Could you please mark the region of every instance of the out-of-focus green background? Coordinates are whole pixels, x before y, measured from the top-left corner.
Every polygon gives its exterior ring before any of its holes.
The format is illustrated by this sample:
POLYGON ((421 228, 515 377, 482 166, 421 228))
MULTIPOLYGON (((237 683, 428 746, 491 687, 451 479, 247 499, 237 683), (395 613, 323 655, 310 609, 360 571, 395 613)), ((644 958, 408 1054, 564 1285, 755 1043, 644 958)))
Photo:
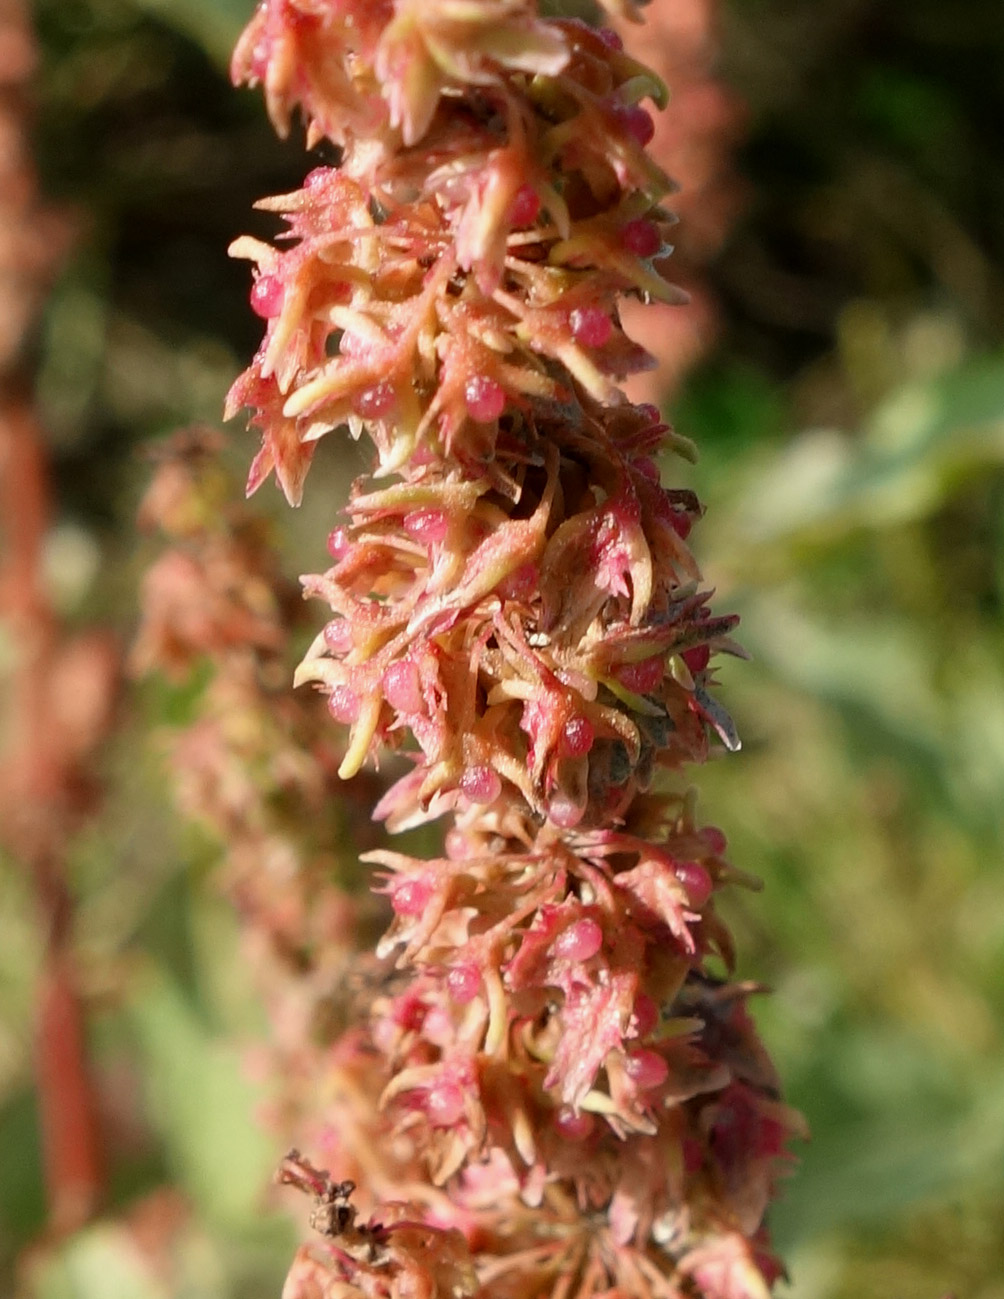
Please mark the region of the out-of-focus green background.
MULTIPOLYGON (((758 1013, 793 1102, 807 1114, 815 1136, 772 1219, 799 1299, 1004 1297, 1004 251, 1004 7, 981 0, 730 0, 721 13, 722 73, 748 105, 748 139, 734 162, 749 189, 745 211, 709 276, 724 315, 721 343, 672 402, 677 426, 702 447, 699 466, 677 469, 709 505, 693 542, 723 607, 739 609, 752 663, 725 666, 722 689, 746 742, 743 753, 697 774, 706 814, 728 832, 734 861, 764 879, 764 892, 731 899, 742 973, 772 986, 758 1013)), ((249 211, 254 198, 294 187, 308 167, 299 142, 275 142, 257 96, 228 87, 225 57, 251 0, 35 0, 43 61, 37 85, 37 155, 47 196, 70 211, 78 236, 46 310, 39 341, 38 400, 51 436, 60 509, 48 550, 54 592, 70 621, 102 620, 130 635, 144 552, 133 519, 146 473, 142 443, 194 419, 217 421, 226 386, 257 344, 258 324, 246 307, 247 267, 225 259, 229 239, 270 225, 249 211)), ((214 850, 172 814, 149 735, 177 698, 149 687, 135 693, 105 760, 107 803, 71 853, 79 945, 92 1004, 93 1054, 115 1111, 109 1216, 27 1270, 22 1260, 45 1220, 29 1049, 38 935, 29 891, 12 863, 0 862, 0 1290, 29 1284, 40 1299, 256 1299, 278 1295, 294 1231, 259 1192, 280 1150, 253 1122, 260 1095, 247 1059, 264 1027, 229 911, 210 883, 214 850), (117 1224, 169 1183, 194 1210, 167 1271, 152 1271, 117 1224)), ((318 566, 345 463, 329 452, 299 514, 277 509, 291 572, 318 566)), ((248 459, 253 439, 234 428, 234 463, 248 459)))

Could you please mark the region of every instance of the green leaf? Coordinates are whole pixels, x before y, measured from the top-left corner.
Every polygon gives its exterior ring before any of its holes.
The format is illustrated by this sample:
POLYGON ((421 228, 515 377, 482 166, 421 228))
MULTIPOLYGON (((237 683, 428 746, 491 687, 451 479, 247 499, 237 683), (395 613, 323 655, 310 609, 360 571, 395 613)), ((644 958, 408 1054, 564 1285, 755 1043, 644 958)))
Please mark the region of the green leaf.
POLYGON ((129 1013, 145 1057, 144 1067, 152 1120, 165 1142, 167 1158, 181 1184, 210 1219, 238 1225, 260 1215, 262 1195, 278 1153, 256 1123, 253 1110, 262 1097, 245 1074, 237 1048, 212 1034, 164 969, 152 967, 138 981, 129 1013))

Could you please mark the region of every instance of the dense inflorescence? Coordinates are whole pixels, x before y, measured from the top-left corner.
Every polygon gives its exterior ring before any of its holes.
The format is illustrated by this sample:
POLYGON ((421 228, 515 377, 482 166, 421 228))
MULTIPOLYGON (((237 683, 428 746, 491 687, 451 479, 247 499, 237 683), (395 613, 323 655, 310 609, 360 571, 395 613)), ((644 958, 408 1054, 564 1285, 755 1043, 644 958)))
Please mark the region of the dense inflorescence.
POLYGON ((776 1272, 762 1223, 796 1118, 780 1104, 775 1076, 746 1015, 750 986, 725 981, 733 953, 713 895, 734 878, 721 831, 698 824, 691 796, 666 791, 660 776, 704 760, 712 743, 738 747, 731 721, 711 693, 714 654, 734 651, 731 617, 714 614, 686 539, 702 510, 691 492, 662 485, 657 456, 691 451, 651 407, 627 403, 617 384, 650 362, 620 325, 623 299, 675 300, 663 273, 673 218, 660 205, 672 187, 644 150, 666 91, 609 30, 540 17, 530 0, 264 0, 234 55, 235 78, 261 84, 280 131, 299 107, 311 143, 327 140, 340 161, 311 171, 300 191, 262 204, 288 225, 278 246, 241 238, 232 251, 254 262, 253 307, 268 323, 260 351, 230 392, 229 413, 248 407, 263 438, 248 490, 274 472, 291 503, 299 500, 315 442, 336 428, 371 437, 376 460, 327 538, 331 566, 303 582, 332 612, 297 673, 321 691, 334 720, 350 728, 338 772, 348 778, 389 747, 408 764, 375 809, 392 831, 450 815, 441 857, 423 860, 382 849, 367 853, 394 918, 370 965, 357 1020, 317 1058, 316 1105, 303 1144, 358 1186, 332 1182, 297 1155, 285 1173, 315 1194, 322 1243, 302 1249, 288 1280, 287 1299, 340 1295, 695 1295, 726 1299, 764 1296, 776 1272))

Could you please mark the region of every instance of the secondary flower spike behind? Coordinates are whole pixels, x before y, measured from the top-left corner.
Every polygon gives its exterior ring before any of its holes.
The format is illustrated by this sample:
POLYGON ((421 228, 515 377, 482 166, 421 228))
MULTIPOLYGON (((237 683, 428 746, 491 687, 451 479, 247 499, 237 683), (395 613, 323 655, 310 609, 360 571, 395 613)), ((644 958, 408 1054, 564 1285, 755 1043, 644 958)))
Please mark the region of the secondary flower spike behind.
POLYGON ((229 413, 248 407, 263 440, 248 483, 254 491, 273 470, 291 504, 299 501, 315 442, 333 430, 371 438, 376 459, 327 539, 332 565, 304 583, 332 612, 297 673, 324 693, 334 721, 350 728, 339 774, 348 778, 389 747, 409 761, 375 811, 395 831, 449 814, 443 857, 426 861, 383 850, 367 854, 395 917, 374 958, 365 1012, 321 1059, 309 1154, 330 1164, 330 1175, 292 1154, 282 1177, 314 1195, 319 1242, 299 1252, 285 1298, 646 1295, 762 1299, 778 1272, 762 1222, 798 1119, 780 1103, 775 1075, 746 1014, 750 985, 728 983, 709 968, 732 969, 731 939, 714 908, 714 893, 734 877, 719 830, 697 824, 691 797, 663 792, 662 774, 705 759, 711 744, 739 747, 730 719, 711 694, 713 655, 733 651, 731 617, 714 614, 686 539, 702 510, 691 492, 662 485, 656 455, 691 451, 651 407, 629 405, 617 384, 651 362, 620 326, 623 299, 676 300, 662 273, 674 219, 661 205, 672 185, 644 152, 666 89, 609 31, 540 17, 531 0, 264 0, 234 54, 235 79, 263 85, 274 124, 284 133, 298 108, 311 145, 327 139, 340 163, 311 171, 300 191, 264 202, 288 227, 276 247, 245 237, 232 250, 255 263, 251 305, 268 322, 260 351, 230 392, 229 413))

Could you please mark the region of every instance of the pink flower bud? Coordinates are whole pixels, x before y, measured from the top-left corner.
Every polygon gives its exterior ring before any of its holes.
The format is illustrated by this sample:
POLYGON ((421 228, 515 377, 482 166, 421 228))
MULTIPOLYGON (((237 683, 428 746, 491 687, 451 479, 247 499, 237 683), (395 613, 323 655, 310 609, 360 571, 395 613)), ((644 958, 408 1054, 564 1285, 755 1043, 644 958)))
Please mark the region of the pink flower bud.
POLYGON ((473 1000, 481 988, 481 976, 476 966, 471 964, 453 966, 448 972, 446 982, 450 995, 459 1003, 466 1004, 473 1000))
POLYGON ((256 314, 265 319, 269 319, 279 315, 282 309, 284 297, 284 287, 279 277, 268 275, 261 275, 256 280, 251 291, 250 300, 252 308, 256 314))
POLYGON ((466 769, 461 778, 460 787, 462 792, 471 802, 481 804, 490 804, 500 796, 502 787, 500 778, 494 770, 485 766, 476 766, 466 769))
POLYGON ((584 346, 599 348, 604 346, 610 339, 613 329, 613 323, 608 313, 597 307, 583 307, 573 309, 569 315, 569 322, 574 339, 584 346))
POLYGON ((658 1025, 660 1018, 659 1008, 654 1000, 646 994, 639 993, 635 1001, 632 1014, 632 1026, 635 1036, 641 1039, 646 1038, 658 1025))
POLYGON ((331 692, 328 696, 328 711, 336 722, 354 722, 359 715, 359 697, 351 686, 331 686, 331 692))
POLYGON ((435 1127, 453 1128, 464 1115, 464 1096, 459 1086, 454 1083, 445 1081, 427 1090, 425 1101, 425 1109, 430 1122, 435 1127))
POLYGON ((640 105, 632 105, 621 109, 618 115, 619 121, 625 132, 629 135, 643 148, 651 142, 655 132, 654 122, 650 114, 640 105))
POLYGON ((587 1112, 577 1112, 569 1106, 563 1106, 558 1112, 555 1118, 555 1124, 562 1136, 569 1140, 578 1142, 588 1139, 593 1133, 595 1129, 595 1118, 587 1112))
POLYGON ((514 228, 524 228, 533 224, 536 220, 541 208, 541 200, 531 185, 524 184, 516 193, 509 210, 509 221, 514 228))
POLYGON ((329 533, 327 541, 327 549, 333 559, 340 560, 348 553, 351 544, 347 530, 343 528, 338 528, 329 533))
POLYGON ((674 863, 674 873, 686 892, 690 904, 697 908, 703 907, 713 891, 713 882, 708 871, 697 862, 685 861, 674 863))
POLYGON ((324 640, 327 647, 334 653, 343 654, 347 652, 352 648, 353 642, 351 625, 344 619, 337 619, 328 623, 324 629, 324 640))
POLYGON ((410 512, 403 517, 403 528, 415 540, 427 545, 443 541, 447 535, 449 527, 449 521, 445 512, 438 509, 425 509, 410 512))
POLYGON ((667 1062, 664 1057, 655 1051, 647 1049, 641 1049, 628 1056, 626 1062, 626 1072, 639 1090, 646 1091, 656 1088, 665 1082, 669 1072, 667 1062))
POLYGON ((433 886, 426 880, 412 877, 406 877, 393 883, 390 894, 390 899, 393 910, 400 916, 418 916, 424 912, 434 892, 433 886))
POLYGON ((653 222, 644 218, 636 218, 624 224, 620 232, 622 246, 629 252, 641 258, 650 258, 656 255, 662 246, 662 239, 658 229, 653 222))
POLYGON ((370 419, 380 418, 388 413, 396 405, 396 395, 393 385, 385 380, 372 387, 363 390, 355 396, 352 403, 353 409, 360 417, 370 419))
POLYGON ((708 826, 700 831, 700 836, 707 847, 709 853, 714 856, 723 856, 727 850, 727 838, 719 828, 712 826, 708 826))
POLYGON ((468 380, 465 389, 465 402, 471 418, 480 423, 492 423, 503 413, 506 403, 506 392, 497 382, 485 375, 477 375, 468 380))
POLYGON ((617 31, 608 27, 602 27, 597 29, 596 34, 604 44, 613 51, 618 52, 623 51, 623 40, 617 31))
POLYGON ((601 950, 603 943, 603 931, 597 922, 588 917, 577 922, 562 932, 554 942, 552 949, 556 957, 566 960, 585 961, 596 955, 601 950))
POLYGON ((616 671, 617 678, 626 688, 640 694, 645 694, 655 690, 664 679, 665 665, 662 656, 654 656, 635 663, 622 664, 616 671))
POLYGON ((400 713, 415 714, 422 712, 424 705, 419 672, 415 664, 408 660, 402 660, 390 665, 384 673, 382 680, 384 696, 389 704, 400 713))
POLYGON ((705 644, 683 651, 680 656, 692 673, 698 673, 703 671, 707 668, 710 658, 711 651, 709 645, 705 644))
POLYGON ((595 729, 588 719, 579 714, 570 718, 564 725, 559 742, 559 751, 561 756, 572 757, 582 757, 589 753, 595 741, 595 729))

